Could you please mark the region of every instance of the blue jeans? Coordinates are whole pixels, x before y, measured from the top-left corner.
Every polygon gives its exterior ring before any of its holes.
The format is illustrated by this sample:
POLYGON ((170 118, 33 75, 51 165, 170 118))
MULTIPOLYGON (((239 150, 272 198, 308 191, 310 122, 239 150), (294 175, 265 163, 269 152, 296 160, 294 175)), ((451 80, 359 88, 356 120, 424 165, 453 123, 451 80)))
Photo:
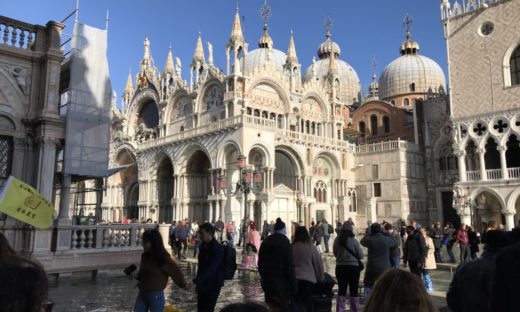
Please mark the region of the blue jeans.
POLYGON ((163 291, 158 291, 154 292, 146 293, 140 291, 136 300, 134 307, 134 312, 164 312, 165 299, 163 291))
POLYGON ((433 291, 433 286, 431 278, 428 270, 427 269, 423 269, 422 274, 422 278, 427 292, 430 293, 433 291))
POLYGON ((329 240, 330 236, 329 235, 325 235, 324 238, 325 250, 326 248, 325 252, 328 253, 329 253, 329 240))
POLYGON ((400 256, 396 256, 391 258, 391 264, 392 268, 400 268, 400 256))

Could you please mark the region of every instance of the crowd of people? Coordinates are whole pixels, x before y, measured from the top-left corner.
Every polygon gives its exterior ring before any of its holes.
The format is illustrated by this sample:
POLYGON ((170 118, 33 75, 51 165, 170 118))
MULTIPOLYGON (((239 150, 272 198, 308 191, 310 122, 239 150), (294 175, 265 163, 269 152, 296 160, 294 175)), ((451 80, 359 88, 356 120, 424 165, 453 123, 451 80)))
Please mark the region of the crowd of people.
MULTIPOLYGON (((139 292, 134 305, 134 311, 163 311, 165 304, 164 291, 170 277, 178 287, 188 290, 193 288, 197 296, 197 310, 202 312, 214 310, 226 277, 225 268, 230 253, 222 243, 233 246, 236 238, 243 249, 243 267, 255 266, 258 270, 266 304, 257 303, 231 304, 221 311, 316 311, 324 304, 315 300, 317 291, 323 291, 325 285, 330 285, 330 297, 334 282, 329 274, 325 272, 322 254, 330 252, 327 242, 333 236, 332 253, 335 259, 335 275, 338 286, 335 311, 361 311, 360 296, 364 295, 365 311, 437 311, 429 295, 433 290, 430 272, 443 262, 442 247, 445 246, 448 256, 447 262, 456 262, 452 249, 458 244, 460 251, 459 265, 447 291, 447 304, 452 311, 520 311, 520 303, 513 299, 517 291, 515 283, 520 277, 520 227, 508 232, 493 222, 485 223, 480 234, 463 224, 455 230, 449 222, 442 228, 439 222, 423 227, 414 220, 392 224, 386 222, 369 224, 362 238, 357 241, 354 221, 349 220, 333 228, 324 220, 312 224, 308 230, 301 222, 291 222, 292 230, 291 241, 287 235, 286 225, 280 218, 270 223, 264 222, 261 232, 253 221, 243 221, 238 231, 233 221, 226 224, 220 220, 212 224, 185 220, 173 223, 169 238, 174 257, 165 249, 161 235, 156 228, 144 232, 142 238, 143 251, 140 265, 128 274, 137 280, 139 292), (189 283, 174 258, 186 257, 188 242, 192 242, 198 263, 196 276, 189 283), (479 256, 479 244, 484 244, 483 253, 479 256), (362 270, 365 278, 360 282, 362 270)), ((46 273, 38 262, 19 257, 9 245, 6 238, 0 233, 0 306, 2 311, 51 311, 53 304, 48 298, 48 282, 46 273)))

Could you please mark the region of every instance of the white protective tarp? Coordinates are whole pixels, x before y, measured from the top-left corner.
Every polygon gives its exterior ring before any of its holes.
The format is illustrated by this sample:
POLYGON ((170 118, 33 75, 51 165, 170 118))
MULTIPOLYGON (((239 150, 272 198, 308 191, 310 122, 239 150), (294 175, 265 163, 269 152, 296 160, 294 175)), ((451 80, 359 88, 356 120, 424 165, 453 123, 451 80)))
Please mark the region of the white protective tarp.
POLYGON ((104 177, 108 175, 109 140, 111 120, 111 85, 106 54, 107 50, 107 32, 84 24, 76 23, 74 27, 74 34, 72 40, 71 62, 70 101, 67 108, 64 165, 64 173, 95 177, 104 177))

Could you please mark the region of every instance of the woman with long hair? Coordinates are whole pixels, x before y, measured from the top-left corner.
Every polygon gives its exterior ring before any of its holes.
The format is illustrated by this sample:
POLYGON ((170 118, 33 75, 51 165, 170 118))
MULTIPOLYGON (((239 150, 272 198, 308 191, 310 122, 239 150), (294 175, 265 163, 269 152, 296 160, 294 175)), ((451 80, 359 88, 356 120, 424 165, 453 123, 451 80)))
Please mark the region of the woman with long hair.
POLYGON ((368 301, 365 306, 364 312, 438 312, 430 297, 426 292, 423 284, 417 276, 407 271, 399 269, 390 269, 381 275, 376 282, 369 297, 368 301))
POLYGON ((164 290, 168 281, 168 277, 172 278, 176 285, 185 289, 187 285, 181 270, 164 247, 162 238, 158 230, 152 229, 144 232, 142 238, 142 243, 144 251, 141 257, 141 261, 139 271, 136 275, 138 282, 139 293, 134 306, 134 312, 163 312, 165 303, 164 290))
POLYGON ((309 234, 307 230, 304 226, 298 226, 295 231, 292 246, 294 270, 298 285, 295 298, 297 302, 305 308, 305 311, 309 312, 313 311, 312 295, 316 284, 324 279, 324 269, 321 257, 317 249, 313 245, 309 234))
POLYGON ((260 244, 261 238, 259 233, 256 228, 256 224, 254 222, 250 222, 248 234, 245 241, 245 245, 246 253, 243 263, 244 267, 248 268, 250 264, 250 257, 254 257, 255 261, 254 262, 256 268, 258 265, 258 257, 257 255, 260 248, 260 244))
POLYGON ((355 312, 361 311, 358 294, 360 273, 362 269, 360 262, 364 255, 360 243, 356 240, 351 223, 347 222, 344 223, 338 236, 335 240, 333 246, 333 253, 336 259, 336 267, 335 272, 338 283, 338 297, 336 303, 336 311, 341 312, 345 311, 347 287, 350 291, 349 293, 350 297, 349 301, 351 310, 355 312))

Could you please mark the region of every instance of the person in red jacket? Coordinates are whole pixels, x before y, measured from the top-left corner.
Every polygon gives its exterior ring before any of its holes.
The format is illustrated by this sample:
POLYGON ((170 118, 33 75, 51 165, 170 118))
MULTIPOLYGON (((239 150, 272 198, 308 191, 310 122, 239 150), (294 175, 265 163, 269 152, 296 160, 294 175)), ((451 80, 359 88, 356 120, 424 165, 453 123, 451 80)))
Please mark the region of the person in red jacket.
POLYGON ((467 227, 465 224, 461 224, 461 225, 458 231, 456 232, 455 237, 456 241, 459 243, 460 249, 460 264, 464 264, 468 262, 470 258, 470 249, 468 235, 467 231, 467 227))

